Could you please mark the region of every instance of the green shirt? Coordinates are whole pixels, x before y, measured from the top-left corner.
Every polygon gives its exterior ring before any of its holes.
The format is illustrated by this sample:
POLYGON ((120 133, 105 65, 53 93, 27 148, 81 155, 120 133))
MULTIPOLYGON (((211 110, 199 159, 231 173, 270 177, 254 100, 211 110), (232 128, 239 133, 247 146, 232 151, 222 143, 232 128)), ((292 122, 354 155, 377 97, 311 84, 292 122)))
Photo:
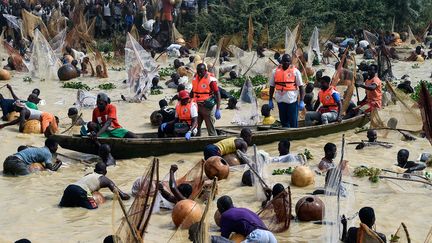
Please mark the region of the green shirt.
POLYGON ((26 101, 25 104, 28 108, 36 110, 38 110, 38 108, 36 104, 32 102, 26 101))

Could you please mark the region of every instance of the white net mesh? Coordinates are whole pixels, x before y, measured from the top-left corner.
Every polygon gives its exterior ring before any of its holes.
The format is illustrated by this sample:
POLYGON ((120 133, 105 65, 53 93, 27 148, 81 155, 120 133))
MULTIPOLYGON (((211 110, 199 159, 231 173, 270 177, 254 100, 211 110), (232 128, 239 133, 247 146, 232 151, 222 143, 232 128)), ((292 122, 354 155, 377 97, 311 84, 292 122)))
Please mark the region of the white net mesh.
POLYGON ((370 46, 374 48, 376 43, 378 42, 378 37, 374 34, 366 30, 363 30, 364 39, 369 42, 370 46))
POLYGON ((49 43, 38 29, 36 29, 34 34, 34 38, 31 49, 31 55, 30 60, 29 71, 31 72, 31 76, 36 78, 48 80, 52 80, 57 79, 57 70, 61 67, 61 63, 52 49, 49 43))
POLYGON ((254 88, 249 78, 248 78, 246 82, 244 83, 238 104, 238 107, 240 112, 236 112, 233 119, 232 123, 242 126, 251 125, 257 125, 260 120, 258 105, 255 93, 254 88))
POLYGON ((296 42, 298 31, 299 26, 296 26, 292 33, 288 27, 286 28, 285 37, 285 53, 288 54, 292 55, 297 48, 296 42))
POLYGON ((417 40, 415 36, 412 31, 410 26, 408 26, 408 36, 407 43, 411 45, 415 45, 417 44, 417 40))
POLYGON ((127 83, 131 91, 135 93, 135 98, 147 97, 148 93, 150 92, 151 84, 152 79, 157 75, 157 69, 158 67, 156 63, 149 53, 134 39, 130 33, 128 33, 125 48, 125 61, 126 71, 128 75, 127 83))
POLYGON ((312 66, 313 62, 314 59, 317 58, 319 62, 320 58, 321 59, 320 55, 319 36, 319 31, 317 27, 315 27, 313 31, 309 42, 308 49, 308 55, 307 66, 310 67, 312 66))
POLYGON ((49 42, 51 46, 51 47, 58 58, 60 58, 63 56, 63 52, 62 52, 66 37, 67 31, 66 33, 66 29, 63 30, 52 38, 49 42))

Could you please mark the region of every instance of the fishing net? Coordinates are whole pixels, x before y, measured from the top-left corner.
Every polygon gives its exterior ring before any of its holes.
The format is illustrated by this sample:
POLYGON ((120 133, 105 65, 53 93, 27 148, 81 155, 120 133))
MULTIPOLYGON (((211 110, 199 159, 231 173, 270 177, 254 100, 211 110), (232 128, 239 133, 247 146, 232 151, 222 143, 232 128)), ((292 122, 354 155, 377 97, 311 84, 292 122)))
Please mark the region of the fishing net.
POLYGON ((28 72, 29 70, 29 65, 28 63, 24 61, 23 57, 20 55, 19 51, 14 48, 5 41, 2 42, 3 45, 2 45, 12 60, 13 66, 14 66, 16 71, 21 72, 28 72))
POLYGON ((177 39, 182 38, 183 38, 183 35, 179 32, 174 23, 172 25, 172 35, 173 41, 174 43, 177 39))
POLYGON ((217 190, 217 178, 214 178, 211 188, 210 196, 207 201, 202 217, 199 223, 199 229, 197 237, 196 235, 197 241, 195 242, 206 243, 210 243, 210 233, 209 235, 210 227, 210 222, 213 218, 211 213, 209 212, 213 212, 214 204, 213 202, 212 202, 215 197, 217 190))
POLYGON ((138 31, 136 27, 136 25, 133 25, 129 33, 131 34, 134 39, 139 40, 140 37, 138 31))
POLYGON ((265 25, 262 31, 261 32, 259 39, 259 45, 262 47, 268 47, 269 45, 269 30, 268 25, 265 25))
POLYGON ((420 98, 418 103, 420 108, 423 125, 423 129, 422 130, 424 131, 427 138, 431 144, 432 146, 432 98, 426 86, 425 82, 422 82, 421 85, 420 98))
POLYGON ((407 228, 405 224, 403 223, 401 223, 401 224, 396 232, 393 236, 391 242, 398 243, 410 243, 411 241, 409 233, 407 228))
POLYGON ((290 186, 287 189, 278 195, 269 202, 268 203, 265 208, 264 208, 257 213, 260 218, 265 224, 267 226, 268 230, 274 233, 280 233, 284 232, 289 229, 291 218, 291 212, 292 204, 290 186))
POLYGON ((200 43, 199 35, 197 34, 195 34, 192 38, 189 44, 189 48, 192 49, 197 49, 199 47, 200 43))
POLYGON ((87 108, 92 109, 95 107, 96 107, 97 96, 87 91, 83 90, 78 90, 77 93, 77 99, 75 103, 74 104, 77 108, 81 109, 82 108, 87 108))
POLYGON ((428 235, 427 235, 425 240, 424 243, 431 243, 432 241, 432 226, 428 233, 428 235))
POLYGON ((253 21, 251 16, 249 16, 248 25, 248 34, 247 38, 248 42, 248 49, 249 53, 251 51, 253 46, 254 32, 253 21))
POLYGON ((353 207, 355 204, 355 198, 353 184, 353 179, 350 175, 348 168, 343 168, 345 149, 345 139, 343 134, 342 141, 340 162, 337 167, 328 171, 327 180, 325 184, 325 196, 323 200, 326 206, 323 219, 326 225, 324 229, 326 242, 338 242, 342 234, 341 229, 342 229, 340 220, 342 215, 346 215, 348 217, 357 214, 353 207))
POLYGON ((317 27, 315 27, 312 33, 311 37, 309 41, 308 48, 308 53, 307 65, 308 67, 312 67, 314 60, 317 59, 319 64, 321 59, 320 55, 319 36, 319 31, 317 27))
MULTIPOLYGON (((108 78, 108 75, 107 66, 103 56, 102 55, 97 49, 94 49, 88 45, 86 45, 87 52, 87 56, 89 57, 91 63, 95 63, 96 75, 99 78, 108 78), (99 69, 101 71, 96 71, 99 69)), ((73 49, 74 53, 77 51, 73 49)), ((75 58, 79 59, 76 57, 75 57, 75 58)))
POLYGON ((211 38, 212 34, 210 33, 208 33, 206 38, 199 49, 197 53, 199 55, 204 58, 206 57, 208 51, 210 46, 211 38))
MULTIPOLYGON (((189 199, 195 199, 201 194, 204 183, 204 164, 205 162, 206 161, 202 160, 197 163, 183 176, 177 179, 176 178, 176 182, 177 186, 184 183, 188 184, 192 186, 192 193, 189 199)), ((169 192, 172 192, 169 188, 169 175, 167 175, 163 180, 164 189, 169 192)))
POLYGON ((285 50, 285 54, 290 54, 290 56, 293 52, 295 42, 292 40, 295 40, 295 38, 290 30, 287 25, 285 32, 285 47, 284 45, 285 50))
POLYGON ((146 178, 141 182, 140 191, 136 196, 131 206, 127 212, 122 204, 121 199, 118 199, 124 215, 122 218, 120 225, 114 235, 119 238, 115 241, 119 243, 132 242, 143 242, 145 231, 150 219, 158 190, 157 186, 159 181, 159 160, 154 158, 151 167, 144 173, 143 177, 146 178))
POLYGON ((260 121, 260 117, 258 104, 254 88, 249 77, 243 85, 239 100, 237 106, 240 112, 236 112, 231 123, 241 126, 248 126, 257 125, 260 121))
POLYGON ((224 47, 226 47, 228 49, 229 46, 232 45, 238 47, 242 47, 243 45, 243 32, 238 32, 238 33, 231 35, 228 42, 224 47))
POLYGON ((54 51, 52 50, 50 45, 41 32, 37 28, 35 31, 34 38, 31 49, 31 53, 29 69, 31 76, 41 79, 49 80, 53 80, 57 79, 57 72, 61 65, 60 61, 57 57, 54 51))
POLYGON ((360 226, 357 233, 357 242, 362 243, 384 243, 378 235, 366 225, 362 223, 360 223, 360 226))
POLYGON ((21 13, 22 13, 22 24, 23 28, 22 33, 23 33, 23 37, 27 37, 31 40, 33 40, 35 36, 34 35, 36 29, 40 30, 40 31, 46 39, 50 39, 50 35, 47 28, 40 17, 36 16, 29 12, 23 9, 21 13))
POLYGON ((368 41, 368 42, 372 48, 375 48, 376 44, 378 41, 378 37, 374 34, 366 30, 363 30, 363 35, 365 40, 368 41))
POLYGON ((68 30, 64 29, 63 30, 53 37, 49 42, 50 45, 52 49, 58 58, 61 58, 63 55, 63 48, 65 43, 67 31, 68 30))
POLYGON ((58 35, 59 32, 65 28, 66 28, 66 24, 67 20, 66 17, 62 16, 60 11, 56 9, 53 9, 49 22, 47 27, 49 32, 51 36, 55 36, 58 35))
POLYGON ((410 26, 408 26, 408 37, 406 43, 407 41, 408 45, 417 45, 418 42, 415 36, 412 31, 410 26))
POLYGON ((3 14, 3 15, 6 19, 9 27, 10 27, 18 31, 21 31, 22 29, 22 24, 23 26, 22 20, 18 18, 15 16, 7 14, 3 14))
POLYGON ((320 34, 321 38, 320 40, 320 44, 323 45, 330 40, 334 33, 336 28, 336 24, 337 23, 333 22, 326 25, 326 26, 320 29, 320 34))
POLYGON ((156 63, 149 52, 148 52, 134 39, 130 33, 128 33, 125 48, 125 63, 126 71, 128 75, 127 83, 131 91, 135 93, 135 98, 141 99, 142 97, 146 98, 149 94, 152 83, 151 82, 153 78, 157 75, 157 69, 158 67, 156 63))

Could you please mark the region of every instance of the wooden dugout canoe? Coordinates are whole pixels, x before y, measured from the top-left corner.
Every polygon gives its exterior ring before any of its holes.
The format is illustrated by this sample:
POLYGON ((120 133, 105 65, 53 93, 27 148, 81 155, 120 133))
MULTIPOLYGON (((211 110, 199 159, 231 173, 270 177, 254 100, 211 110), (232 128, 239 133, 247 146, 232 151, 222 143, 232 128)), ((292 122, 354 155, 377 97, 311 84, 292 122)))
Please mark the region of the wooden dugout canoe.
MULTIPOLYGON (((225 138, 238 135, 243 127, 233 126, 219 127, 217 130, 220 135, 216 136, 192 137, 191 141, 186 141, 184 137, 164 138, 157 138, 157 132, 137 134, 139 138, 128 139, 120 138, 98 138, 99 142, 111 145, 111 154, 117 159, 125 159, 164 155, 174 153, 186 153, 203 151, 206 145, 215 143, 225 138)), ((273 128, 269 126, 253 126, 249 127, 253 132, 253 143, 257 145, 262 145, 278 141, 282 139, 298 140, 330 134, 349 130, 366 125, 370 121, 366 115, 362 115, 345 120, 340 123, 333 123, 308 127, 304 127, 288 129, 280 128, 273 128)), ((76 135, 72 136, 66 135, 53 135, 52 137, 59 142, 59 145, 63 148, 79 152, 91 154, 97 154, 97 148, 94 142, 88 137, 83 137, 76 135)), ((206 134, 205 129, 201 134, 206 134)), ((300 121, 300 127, 304 123, 300 121)))

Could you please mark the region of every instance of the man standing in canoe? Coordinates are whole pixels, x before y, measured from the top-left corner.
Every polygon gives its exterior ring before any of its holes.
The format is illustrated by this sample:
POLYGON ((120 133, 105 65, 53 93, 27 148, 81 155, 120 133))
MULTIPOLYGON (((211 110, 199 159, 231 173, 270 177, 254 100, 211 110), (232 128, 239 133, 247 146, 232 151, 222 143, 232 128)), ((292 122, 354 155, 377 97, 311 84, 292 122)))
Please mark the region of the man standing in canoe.
POLYGON ((221 156, 233 153, 235 153, 238 149, 246 154, 248 146, 252 145, 252 131, 248 128, 243 128, 240 133, 240 137, 233 137, 224 139, 220 141, 215 144, 210 144, 205 147, 204 152, 204 156, 205 160, 213 156, 221 156))
POLYGON ((162 123, 158 131, 158 137, 164 137, 165 133, 171 134, 175 134, 177 136, 184 136, 186 140, 190 140, 191 136, 197 134, 197 130, 198 122, 197 124, 198 116, 198 110, 197 105, 194 101, 190 99, 189 94, 186 90, 181 90, 178 95, 180 100, 176 105, 175 120, 167 123, 162 123))
POLYGON ((368 71, 368 78, 364 84, 355 83, 355 86, 362 88, 366 90, 366 96, 363 100, 358 103, 359 107, 355 110, 360 110, 365 113, 368 113, 375 109, 380 109, 382 105, 382 82, 379 78, 377 74, 378 66, 376 65, 370 65, 368 71))
POLYGON ((198 131, 197 136, 201 136, 201 127, 204 120, 209 136, 217 136, 216 130, 214 125, 215 119, 219 120, 221 118, 220 107, 221 95, 220 97, 219 89, 217 84, 217 80, 214 75, 207 71, 205 64, 201 63, 197 65, 197 73, 194 77, 192 83, 192 87, 191 96, 195 101, 198 105, 198 131))
POLYGON ((3 165, 3 171, 4 175, 11 175, 15 176, 26 175, 30 173, 29 167, 34 163, 43 163, 45 168, 54 171, 58 170, 62 164, 61 160, 56 160, 56 163, 52 162, 53 158, 53 154, 55 154, 58 148, 58 143, 51 138, 45 139, 45 146, 40 148, 27 148, 22 150, 17 153, 6 158, 3 165))
POLYGON ((114 105, 110 104, 110 100, 108 96, 104 93, 99 93, 97 97, 97 107, 93 110, 92 121, 88 125, 88 132, 90 132, 92 137, 101 137, 108 138, 106 137, 127 138, 136 138, 135 134, 123 128, 118 122, 116 108, 114 105))
POLYGON ((298 128, 298 110, 303 110, 305 106, 304 101, 305 92, 301 74, 299 70, 295 66, 291 64, 291 58, 287 53, 282 56, 281 64, 273 72, 269 82, 270 87, 269 96, 269 105, 272 110, 273 108, 273 94, 277 103, 279 111, 279 118, 283 127, 292 128, 298 128), (300 93, 300 98, 298 97, 300 93))

